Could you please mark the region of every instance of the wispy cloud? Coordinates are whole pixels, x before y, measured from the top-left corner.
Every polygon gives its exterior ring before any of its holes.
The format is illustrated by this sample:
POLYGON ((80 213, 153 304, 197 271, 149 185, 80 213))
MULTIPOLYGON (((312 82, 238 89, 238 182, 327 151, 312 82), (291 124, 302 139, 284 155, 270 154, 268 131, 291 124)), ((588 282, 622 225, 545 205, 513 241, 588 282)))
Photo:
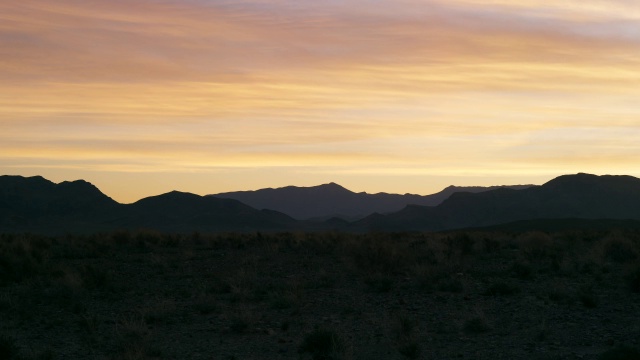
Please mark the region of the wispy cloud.
MULTIPOLYGON (((639 151, 628 135, 637 132, 640 115, 640 9, 634 1, 575 0, 552 3, 536 0, 271 1, 27 0, 0 3, 0 166, 6 174, 20 167, 82 168, 102 172, 158 171, 179 172, 227 168, 306 169, 305 173, 363 173, 383 176, 419 174, 450 176, 564 172, 562 168, 640 174, 634 157, 639 151)), ((265 172, 265 181, 287 177, 265 172)))

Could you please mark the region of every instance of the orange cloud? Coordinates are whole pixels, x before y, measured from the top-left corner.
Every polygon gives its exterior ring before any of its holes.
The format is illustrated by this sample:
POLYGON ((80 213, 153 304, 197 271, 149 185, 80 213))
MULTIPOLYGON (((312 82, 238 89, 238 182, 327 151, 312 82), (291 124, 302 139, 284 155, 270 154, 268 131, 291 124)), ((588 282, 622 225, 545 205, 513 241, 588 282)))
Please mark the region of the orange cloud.
POLYGON ((367 176, 462 176, 551 173, 570 168, 580 171, 640 173, 633 159, 640 151, 628 135, 636 132, 640 115, 640 35, 636 27, 640 16, 635 3, 629 1, 575 0, 553 4, 538 0, 428 0, 322 2, 300 1, 130 1, 27 0, 0 4, 0 146, 0 169, 7 174, 14 169, 69 169, 102 172, 203 172, 227 169, 280 169, 263 177, 285 181, 293 168, 302 169, 299 180, 319 179, 311 174, 349 174, 362 184, 367 176))

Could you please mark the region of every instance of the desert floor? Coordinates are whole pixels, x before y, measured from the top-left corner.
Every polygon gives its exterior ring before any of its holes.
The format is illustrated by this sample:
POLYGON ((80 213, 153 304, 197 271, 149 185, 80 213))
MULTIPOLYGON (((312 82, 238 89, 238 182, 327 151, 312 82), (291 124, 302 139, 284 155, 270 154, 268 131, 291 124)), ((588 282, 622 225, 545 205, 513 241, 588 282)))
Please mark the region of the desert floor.
POLYGON ((170 235, 144 231, 75 236, 0 235, 0 359, 582 359, 638 359, 640 346, 640 232, 614 231, 569 231, 549 234, 540 232, 510 233, 475 232, 372 234, 314 233, 170 235))

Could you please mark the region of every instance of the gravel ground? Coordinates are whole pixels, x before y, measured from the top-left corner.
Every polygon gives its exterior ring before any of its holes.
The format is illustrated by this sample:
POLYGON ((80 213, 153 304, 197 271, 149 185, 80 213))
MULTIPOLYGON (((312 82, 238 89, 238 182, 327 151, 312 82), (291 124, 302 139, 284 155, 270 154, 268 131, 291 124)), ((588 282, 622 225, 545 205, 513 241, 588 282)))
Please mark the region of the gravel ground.
POLYGON ((0 359, 419 359, 637 359, 632 353, 640 348, 640 233, 619 231, 536 233, 513 234, 480 232, 433 234, 281 234, 167 235, 145 232, 50 238, 20 235, 1 235, 0 244, 0 359), (630 357, 606 357, 613 351, 624 349, 630 357))

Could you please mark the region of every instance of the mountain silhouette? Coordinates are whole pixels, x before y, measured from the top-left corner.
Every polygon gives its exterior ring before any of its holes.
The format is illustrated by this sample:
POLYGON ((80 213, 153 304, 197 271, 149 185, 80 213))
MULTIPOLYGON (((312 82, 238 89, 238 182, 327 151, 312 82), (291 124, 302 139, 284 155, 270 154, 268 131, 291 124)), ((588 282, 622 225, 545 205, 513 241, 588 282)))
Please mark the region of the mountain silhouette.
POLYGON ((121 205, 103 193, 93 185, 85 181, 81 180, 56 184, 39 176, 32 177, 10 176, 0 176, 0 228, 6 230, 37 231, 41 229, 67 228, 71 231, 76 229, 93 228, 95 220, 103 217, 119 208, 121 205))
POLYGON ((184 192, 173 191, 162 195, 145 198, 127 206, 124 212, 124 216, 112 223, 124 228, 148 228, 162 231, 175 232, 208 231, 277 230, 285 230, 289 228, 295 228, 296 221, 285 214, 269 210, 257 210, 234 199, 220 199, 212 197, 206 197, 184 192))
MULTIPOLYGON (((121 204, 108 197, 92 184, 81 180, 56 184, 41 177, 0 176, 0 232, 72 233, 120 230, 150 229, 167 232, 274 231, 315 231, 332 230, 355 231, 434 231, 468 228, 491 228, 516 229, 603 228, 609 226, 636 227, 640 218, 640 179, 629 176, 599 176, 580 173, 558 177, 542 185, 516 189, 504 187, 475 193, 453 191, 462 188, 446 188, 454 193, 437 206, 406 205, 399 211, 388 213, 371 211, 369 216, 357 221, 348 221, 340 217, 331 217, 322 222, 300 221, 280 211, 256 208, 237 200, 175 191, 142 199, 132 204, 121 204)), ((383 200, 412 199, 426 198, 415 195, 407 195, 354 193, 334 183, 310 188, 289 187, 262 192, 271 195, 274 202, 284 193, 290 197, 300 193, 308 208, 320 207, 323 212, 344 212, 355 209, 359 211, 375 210, 383 200), (331 204, 343 204, 342 207, 330 207, 331 204), (354 205, 372 204, 369 208, 354 205), (357 200, 342 202, 338 201, 351 198, 357 200)), ((301 200, 284 197, 282 202, 303 206, 295 202, 301 200)))
POLYGON ((121 204, 106 196, 90 183, 81 180, 56 184, 41 177, 0 176, 0 232, 18 232, 65 233, 103 231, 122 229, 150 229, 170 232, 221 231, 285 230, 296 226, 296 221, 288 216, 271 210, 258 210, 232 199, 219 199, 174 191, 169 193, 142 199, 132 204, 121 204))
POLYGON ((580 174, 560 176, 540 186, 517 190, 503 188, 479 193, 455 193, 438 206, 430 207, 411 205, 393 214, 370 216, 350 225, 354 228, 370 230, 427 230, 434 231, 474 227, 483 227, 523 220, 544 219, 640 219, 640 179, 629 176, 599 176, 581 173, 580 174))
POLYGON ((349 221, 357 220, 375 212, 380 213, 388 213, 398 211, 410 204, 429 206, 434 206, 439 204, 454 193, 463 191, 473 193, 487 191, 503 187, 517 189, 524 189, 533 185, 526 185, 481 187, 462 187, 450 186, 435 194, 425 196, 412 194, 395 194, 383 193, 369 194, 365 192, 355 193, 335 183, 330 183, 311 187, 302 187, 290 186, 279 188, 268 188, 252 191, 243 191, 222 193, 209 195, 213 197, 235 199, 258 209, 272 209, 286 214, 298 220, 325 220, 337 217, 349 221))

